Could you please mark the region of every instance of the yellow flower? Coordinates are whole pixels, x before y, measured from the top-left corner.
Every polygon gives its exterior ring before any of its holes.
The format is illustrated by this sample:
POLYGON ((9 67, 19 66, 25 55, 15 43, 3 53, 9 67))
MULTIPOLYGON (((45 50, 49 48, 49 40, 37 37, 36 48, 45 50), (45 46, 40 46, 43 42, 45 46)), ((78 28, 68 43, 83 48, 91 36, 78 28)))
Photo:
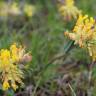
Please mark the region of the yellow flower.
POLYGON ((60 2, 60 4, 58 4, 58 8, 60 13, 61 13, 62 16, 64 16, 64 19, 69 19, 70 20, 73 16, 73 18, 77 18, 78 15, 82 13, 81 12, 74 4, 74 0, 64 0, 64 3, 60 2))
POLYGON ((3 59, 9 59, 10 57, 10 51, 6 49, 7 50, 2 49, 1 51, 0 58, 3 59))
POLYGON ((23 58, 25 51, 25 49, 20 46, 17 48, 16 44, 12 44, 14 45, 11 45, 10 50, 12 54, 12 61, 17 62, 21 59, 23 58))
POLYGON ((7 88, 10 88, 9 83, 6 81, 5 80, 3 84, 3 89, 4 91, 9 89, 7 88))
POLYGON ((0 69, 2 80, 3 82, 4 80, 3 85, 3 90, 6 90, 11 87, 15 90, 18 88, 18 85, 17 86, 15 82, 19 83, 19 84, 23 84, 22 79, 23 77, 24 79, 23 74, 23 72, 22 71, 17 63, 19 63, 19 60, 22 59, 22 61, 24 57, 22 56, 25 56, 25 49, 23 47, 19 46, 17 47, 16 43, 15 43, 12 45, 11 46, 9 50, 7 49, 1 49, 0 54, 0 69), (8 81, 10 81, 10 86, 8 82, 8 81))
POLYGON ((20 9, 18 5, 18 3, 14 2, 14 4, 13 2, 11 6, 10 4, 10 8, 9 13, 13 15, 19 15, 21 13, 20 9))
POLYGON ((92 58, 93 61, 96 61, 96 23, 94 18, 92 17, 88 17, 88 15, 82 16, 84 15, 80 15, 78 19, 77 20, 76 24, 73 30, 73 32, 71 32, 71 33, 67 31, 66 33, 65 31, 65 35, 69 37, 71 40, 75 41, 75 44, 77 44, 81 47, 86 48, 88 50, 89 54, 92 58))
POLYGON ((7 17, 9 15, 18 15, 22 13, 18 5, 19 4, 15 2, 8 4, 7 3, 2 1, 1 3, 0 1, 0 16, 4 16, 7 17))
POLYGON ((10 48, 12 55, 12 61, 15 62, 19 60, 18 53, 18 49, 16 45, 17 44, 13 44, 13 46, 12 44, 10 48))
POLYGON ((70 33, 68 32, 64 33, 71 38, 70 39, 74 40, 75 42, 75 44, 79 44, 80 47, 82 47, 86 46, 87 42, 90 42, 90 40, 93 40, 96 33, 95 30, 96 32, 96 28, 91 28, 94 27, 95 21, 91 16, 90 18, 86 15, 84 16, 80 15, 73 30, 74 31, 70 33))
POLYGON ((2 68, 4 67, 8 68, 6 67, 9 66, 10 62, 10 51, 6 49, 4 50, 3 48, 0 53, 1 53, 0 56, 0 60, 2 64, 1 63, 2 68))
POLYGON ((24 7, 24 12, 28 17, 32 17, 33 13, 34 15, 35 7, 32 5, 28 5, 27 3, 24 7))
POLYGON ((74 4, 74 0, 66 0, 65 2, 67 6, 73 6, 74 4))

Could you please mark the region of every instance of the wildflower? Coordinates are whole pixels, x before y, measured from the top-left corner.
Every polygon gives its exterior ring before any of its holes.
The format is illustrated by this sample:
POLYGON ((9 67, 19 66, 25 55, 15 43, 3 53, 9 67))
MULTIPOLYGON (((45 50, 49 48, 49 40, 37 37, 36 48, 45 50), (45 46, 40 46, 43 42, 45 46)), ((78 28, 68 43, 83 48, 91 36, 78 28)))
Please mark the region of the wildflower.
POLYGON ((65 36, 66 35, 72 40, 76 42, 73 44, 77 44, 82 48, 86 48, 88 50, 89 54, 92 58, 93 62, 94 61, 96 60, 96 51, 95 53, 96 47, 96 26, 95 19, 92 17, 88 17, 88 15, 82 16, 84 15, 79 15, 79 18, 77 20, 75 27, 74 26, 73 32, 69 33, 70 32, 65 32, 65 36))
POLYGON ((13 62, 15 62, 19 60, 18 53, 18 49, 16 45, 17 44, 13 44, 12 46, 11 44, 10 51, 11 49, 12 58, 13 62))
POLYGON ((3 86, 3 90, 8 90, 9 86, 10 88, 8 81, 4 81, 3 86))
POLYGON ((0 58, 2 59, 6 59, 4 60, 9 59, 10 59, 10 52, 6 49, 7 50, 2 49, 1 52, 0 58))
POLYGON ((60 12, 63 17, 64 15, 64 19, 69 19, 70 20, 73 16, 73 18, 77 18, 78 15, 81 14, 81 10, 78 9, 74 4, 74 0, 64 0, 64 3, 60 3, 58 7, 59 11, 60 12))
POLYGON ((70 37, 70 39, 71 39, 75 41, 75 44, 79 44, 80 47, 82 47, 86 46, 87 42, 91 42, 89 41, 92 40, 94 36, 96 33, 96 32, 93 31, 96 31, 96 28, 92 28, 93 25, 94 27, 95 21, 91 16, 89 19, 87 15, 84 16, 80 15, 77 21, 72 33, 66 32, 64 33, 70 37))
POLYGON ((31 5, 26 4, 24 7, 24 14, 25 12, 26 16, 31 17, 32 17, 32 16, 34 13, 35 8, 33 7, 35 6, 31 5))
POLYGON ((16 15, 17 15, 21 14, 20 7, 19 9, 18 3, 14 2, 14 4, 13 2, 11 6, 10 4, 10 7, 9 14, 16 15))
POLYGON ((6 49, 1 49, 0 54, 0 64, 1 76, 3 84, 3 90, 6 90, 11 87, 15 90, 18 88, 18 85, 16 85, 16 82, 20 84, 23 84, 22 80, 24 77, 23 78, 23 73, 21 69, 20 69, 18 64, 16 63, 20 63, 19 62, 23 57, 25 54, 25 49, 23 47, 19 46, 18 45, 18 48, 16 44, 12 44, 14 45, 11 45, 10 50, 6 49), (10 81, 10 86, 8 82, 10 81))
POLYGON ((0 16, 2 16, 6 17, 10 15, 14 15, 12 16, 16 15, 20 15, 22 13, 18 5, 19 4, 15 2, 7 4, 7 3, 2 1, 1 3, 0 1, 0 16))

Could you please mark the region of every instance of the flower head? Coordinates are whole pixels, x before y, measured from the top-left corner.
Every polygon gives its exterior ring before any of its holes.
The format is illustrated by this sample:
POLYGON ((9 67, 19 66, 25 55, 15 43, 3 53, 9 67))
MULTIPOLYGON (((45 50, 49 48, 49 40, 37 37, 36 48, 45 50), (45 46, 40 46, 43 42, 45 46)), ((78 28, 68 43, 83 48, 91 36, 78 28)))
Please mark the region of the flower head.
POLYGON ((18 86, 16 83, 16 82, 20 84, 23 84, 22 80, 24 77, 23 78, 23 73, 18 64, 20 60, 24 58, 25 53, 25 49, 23 47, 19 46, 18 47, 16 43, 15 43, 12 45, 11 46, 9 50, 7 49, 1 49, 0 54, 0 68, 1 76, 3 84, 3 90, 6 90, 11 87, 15 90, 19 87, 18 86), (10 86, 8 82, 10 81, 10 86))
POLYGON ((15 16, 16 15, 20 15, 22 13, 19 6, 17 2, 9 3, 9 4, 6 2, 2 1, 1 3, 0 1, 0 16, 2 16, 6 17, 10 15, 15 16))
POLYGON ((86 46, 87 43, 92 41, 94 38, 95 35, 96 37, 96 31, 95 33, 96 29, 96 28, 91 28, 94 27, 95 23, 95 21, 92 17, 88 17, 87 15, 84 16, 80 15, 77 21, 72 33, 66 32, 64 33, 70 37, 70 39, 71 39, 75 41, 75 44, 79 44, 80 47, 82 47, 86 46))
POLYGON ((74 4, 74 0, 64 0, 64 3, 60 3, 58 7, 59 7, 59 12, 60 12, 62 16, 64 16, 65 19, 71 19, 73 16, 73 18, 77 18, 78 15, 82 13, 81 12, 74 4))
POLYGON ((92 58, 94 62, 96 59, 96 51, 95 53, 96 47, 96 23, 94 18, 92 17, 88 17, 88 15, 82 16, 84 15, 79 15, 79 19, 78 17, 75 27, 73 28, 73 32, 69 33, 70 32, 65 32, 65 36, 66 34, 70 39, 75 41, 75 44, 77 44, 81 47, 88 49, 89 53, 89 54, 92 58))
POLYGON ((18 5, 18 3, 14 2, 13 2, 11 6, 10 4, 10 8, 9 13, 14 15, 18 15, 21 14, 21 11, 18 5))
POLYGON ((24 14, 25 12, 26 16, 31 17, 32 17, 32 16, 34 13, 35 7, 32 5, 26 4, 24 7, 24 14))

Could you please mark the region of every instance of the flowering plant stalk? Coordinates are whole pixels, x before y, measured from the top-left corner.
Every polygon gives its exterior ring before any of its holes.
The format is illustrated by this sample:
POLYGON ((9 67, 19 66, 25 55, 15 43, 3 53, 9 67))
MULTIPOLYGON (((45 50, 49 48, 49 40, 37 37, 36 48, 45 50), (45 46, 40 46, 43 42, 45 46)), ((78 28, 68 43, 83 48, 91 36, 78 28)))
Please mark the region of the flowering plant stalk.
POLYGON ((1 77, 2 89, 5 91, 9 89, 9 88, 13 88, 15 91, 18 87, 18 84, 21 85, 19 84, 23 85, 22 78, 23 80, 24 76, 23 72, 20 68, 19 65, 22 60, 23 62, 26 57, 27 55, 28 57, 28 52, 26 55, 25 50, 26 49, 21 46, 17 46, 16 44, 12 44, 14 45, 11 45, 10 49, 1 49, 0 52, 0 71, 1 75, 0 79, 1 77))
POLYGON ((69 20, 73 18, 75 18, 75 20, 80 13, 81 15, 81 10, 78 9, 75 5, 75 1, 73 0, 61 0, 63 1, 59 0, 57 1, 59 1, 58 5, 58 9, 61 14, 64 18, 65 20, 69 20))
POLYGON ((82 16, 84 15, 79 15, 79 18, 78 18, 76 23, 72 31, 73 32, 68 32, 68 31, 64 33, 65 35, 66 36, 70 38, 70 39, 74 41, 74 45, 75 44, 79 45, 79 47, 84 48, 88 51, 90 58, 91 56, 92 62, 93 63, 89 64, 88 69, 88 75, 89 73, 88 78, 88 83, 89 81, 88 85, 90 88, 90 84, 92 76, 92 70, 94 65, 96 61, 96 22, 94 18, 92 17, 87 16, 89 15, 82 16))
POLYGON ((96 23, 94 18, 92 17, 88 17, 88 15, 82 16, 84 15, 79 15, 79 18, 78 18, 75 26, 72 31, 73 32, 68 32, 68 31, 64 33, 64 34, 70 38, 70 39, 74 41, 74 44, 78 44, 80 46, 78 47, 84 48, 88 50, 89 54, 92 58, 92 61, 96 61, 96 50, 95 52, 96 46, 96 23))

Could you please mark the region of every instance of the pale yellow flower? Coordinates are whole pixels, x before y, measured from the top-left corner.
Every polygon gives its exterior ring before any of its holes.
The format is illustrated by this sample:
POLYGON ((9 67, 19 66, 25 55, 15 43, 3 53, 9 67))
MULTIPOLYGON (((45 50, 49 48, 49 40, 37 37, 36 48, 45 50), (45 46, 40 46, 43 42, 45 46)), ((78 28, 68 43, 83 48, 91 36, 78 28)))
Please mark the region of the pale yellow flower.
POLYGON ((93 61, 96 61, 96 23, 94 18, 92 17, 88 17, 88 15, 82 16, 84 15, 80 15, 78 19, 77 20, 76 24, 71 33, 69 32, 65 32, 65 36, 66 34, 71 40, 75 41, 74 44, 78 44, 79 46, 87 49, 89 53, 89 54, 92 58, 93 61))
POLYGON ((91 41, 96 33, 95 30, 96 32, 96 28, 91 28, 94 27, 95 21, 92 17, 88 17, 87 15, 84 16, 80 15, 77 21, 72 33, 66 32, 64 33, 70 37, 70 39, 71 39, 75 41, 75 44, 79 44, 80 47, 82 47, 86 46, 87 42, 90 42, 90 39, 91 41))
POLYGON ((2 16, 6 17, 10 15, 12 15, 13 16, 22 14, 19 4, 16 2, 11 3, 7 3, 3 1, 1 2, 0 3, 0 16, 2 16))
POLYGON ((3 84, 3 90, 6 90, 11 87, 15 90, 18 88, 18 85, 16 85, 16 82, 20 84, 23 84, 22 79, 23 77, 24 79, 23 74, 23 73, 21 69, 20 69, 18 64, 21 59, 23 60, 24 57, 23 57, 25 54, 25 49, 23 47, 19 46, 18 47, 16 43, 15 43, 12 45, 11 46, 9 50, 7 49, 1 49, 0 54, 0 66, 1 76, 3 84), (8 81, 10 81, 10 85, 9 85, 8 81))
POLYGON ((5 80, 2 87, 4 91, 9 89, 7 88, 10 88, 9 83, 6 81, 5 80))
POLYGON ((16 45, 17 44, 12 44, 14 45, 11 45, 10 49, 12 54, 12 58, 13 62, 15 62, 19 60, 18 53, 18 49, 16 45))
POLYGON ((35 9, 35 7, 33 5, 25 4, 24 9, 25 16, 26 14, 28 17, 32 17, 34 13, 35 9))
POLYGON ((64 18, 67 19, 75 18, 75 20, 80 13, 81 15, 81 10, 78 9, 74 4, 74 0, 64 0, 64 3, 60 2, 62 3, 58 4, 58 7, 59 11, 64 18))
POLYGON ((10 5, 9 9, 10 7, 9 14, 15 15, 17 15, 21 14, 21 11, 18 5, 18 3, 14 2, 10 5))

